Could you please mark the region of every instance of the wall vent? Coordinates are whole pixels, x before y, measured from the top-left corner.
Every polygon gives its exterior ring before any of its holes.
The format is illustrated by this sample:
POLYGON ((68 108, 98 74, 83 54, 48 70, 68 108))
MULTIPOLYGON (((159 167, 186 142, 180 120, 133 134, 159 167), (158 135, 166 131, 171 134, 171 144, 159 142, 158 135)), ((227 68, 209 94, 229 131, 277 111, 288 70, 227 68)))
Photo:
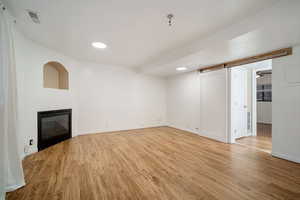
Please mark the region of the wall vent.
POLYGON ((39 18, 38 13, 30 10, 27 10, 28 13, 33 22, 39 24, 40 22, 39 18))

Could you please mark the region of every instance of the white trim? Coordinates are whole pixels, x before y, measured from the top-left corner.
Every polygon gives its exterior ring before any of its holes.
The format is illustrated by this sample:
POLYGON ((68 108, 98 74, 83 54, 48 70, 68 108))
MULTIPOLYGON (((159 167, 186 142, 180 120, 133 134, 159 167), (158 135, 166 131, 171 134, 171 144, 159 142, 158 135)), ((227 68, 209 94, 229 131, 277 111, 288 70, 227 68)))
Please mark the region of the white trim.
POLYGON ((276 152, 272 151, 271 155, 275 157, 283 159, 297 163, 300 163, 300 158, 294 157, 289 155, 283 154, 276 152))
POLYGON ((0 200, 5 200, 6 198, 6 192, 10 192, 18 189, 24 186, 25 186, 25 182, 23 182, 17 185, 9 186, 4 189, 4 191, 1 191, 0 198, 0 200))
POLYGON ((203 137, 214 140, 219 142, 226 143, 228 142, 226 140, 225 142, 223 138, 216 137, 218 136, 209 135, 209 136, 205 134, 195 131, 191 129, 183 128, 176 126, 172 125, 168 125, 168 127, 174 128, 180 130, 186 131, 191 133, 196 134, 203 137))
POLYGON ((73 136, 72 138, 76 137, 77 136, 87 135, 94 134, 102 134, 116 132, 127 131, 143 129, 153 128, 157 128, 160 127, 169 126, 165 123, 160 124, 162 125, 144 126, 138 126, 133 128, 123 129, 112 129, 102 130, 104 129, 100 130, 90 131, 86 131, 79 133, 78 134, 73 136))
POLYGON ((231 70, 230 68, 226 68, 226 102, 227 100, 226 105, 226 136, 225 141, 221 141, 227 143, 231 143, 231 70))
POLYGON ((231 132, 231 122, 232 110, 231 103, 232 99, 231 97, 232 89, 231 91, 232 79, 232 70, 233 69, 229 68, 228 73, 229 73, 228 78, 228 84, 229 82, 228 91, 228 104, 227 106, 229 107, 228 112, 228 119, 227 123, 228 129, 228 135, 227 137, 228 143, 233 144, 237 143, 235 141, 234 135, 233 137, 233 132, 231 132))
POLYGON ((257 84, 256 75, 256 71, 254 68, 252 71, 252 136, 256 136, 257 134, 257 84))
POLYGON ((5 189, 6 192, 10 192, 20 188, 24 186, 25 186, 25 182, 21 183, 20 184, 7 187, 5 189))

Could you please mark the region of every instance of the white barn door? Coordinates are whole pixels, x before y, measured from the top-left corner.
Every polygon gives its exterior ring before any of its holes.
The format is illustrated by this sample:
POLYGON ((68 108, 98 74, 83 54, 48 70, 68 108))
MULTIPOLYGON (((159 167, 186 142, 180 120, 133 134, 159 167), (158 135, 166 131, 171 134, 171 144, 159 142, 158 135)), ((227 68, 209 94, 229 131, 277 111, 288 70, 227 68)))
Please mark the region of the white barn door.
POLYGON ((207 137, 223 142, 228 142, 228 129, 227 131, 228 123, 228 86, 227 69, 220 70, 202 73, 200 75, 200 94, 201 92, 200 99, 200 114, 201 134, 207 137))

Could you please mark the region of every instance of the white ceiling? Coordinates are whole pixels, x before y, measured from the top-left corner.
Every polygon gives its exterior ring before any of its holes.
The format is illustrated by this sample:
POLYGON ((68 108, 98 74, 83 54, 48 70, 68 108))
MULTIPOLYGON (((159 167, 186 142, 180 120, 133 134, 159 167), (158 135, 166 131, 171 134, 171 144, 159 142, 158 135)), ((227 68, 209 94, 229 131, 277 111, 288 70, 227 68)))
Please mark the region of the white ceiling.
POLYGON ((283 48, 299 45, 300 43, 300 1, 296 0, 292 0, 290 1, 281 1, 269 8, 250 17, 223 29, 202 39, 195 41, 191 44, 180 48, 175 49, 161 56, 161 58, 152 63, 143 66, 139 69, 145 73, 163 76, 168 76, 183 72, 176 72, 175 67, 187 67, 189 71, 212 65, 259 54, 283 48))
MULTIPOLYGON (((123 1, 115 0, 3 0, 17 19, 17 24, 25 35, 36 42, 77 59, 97 62, 103 64, 119 65, 126 67, 138 67, 146 72, 165 75, 172 74, 175 66, 175 60, 198 52, 199 48, 190 48, 194 43, 210 37, 223 30, 271 7, 276 4, 278 0, 193 0, 186 1, 180 0, 129 0, 123 1), (28 9, 39 12, 41 24, 33 24, 26 11, 28 9), (91 47, 92 41, 99 41, 107 44, 108 48, 104 50, 97 50, 91 47), (168 26, 166 17, 167 13, 173 13, 175 17, 173 27, 168 26), (186 50, 182 53, 180 49, 186 50), (163 67, 168 63, 168 67, 163 67)), ((228 42, 221 48, 209 48, 205 56, 209 62, 217 62, 217 59, 213 59, 213 53, 218 49, 216 58, 228 55, 228 42)), ((180 63, 199 65, 199 61, 191 63, 186 61, 180 63)), ((235 46, 239 47, 241 43, 237 41, 235 46)), ((201 59, 202 64, 208 62, 201 59)), ((243 48, 248 48, 246 44, 243 48)))

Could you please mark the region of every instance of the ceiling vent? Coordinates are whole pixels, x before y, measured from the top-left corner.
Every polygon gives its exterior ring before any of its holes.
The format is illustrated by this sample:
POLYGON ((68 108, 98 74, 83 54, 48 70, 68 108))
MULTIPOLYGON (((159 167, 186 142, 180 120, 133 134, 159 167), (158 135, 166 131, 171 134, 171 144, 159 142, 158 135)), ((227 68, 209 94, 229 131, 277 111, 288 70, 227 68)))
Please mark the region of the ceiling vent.
POLYGON ((27 10, 28 13, 33 22, 39 24, 40 22, 39 18, 38 13, 30 10, 27 10))

